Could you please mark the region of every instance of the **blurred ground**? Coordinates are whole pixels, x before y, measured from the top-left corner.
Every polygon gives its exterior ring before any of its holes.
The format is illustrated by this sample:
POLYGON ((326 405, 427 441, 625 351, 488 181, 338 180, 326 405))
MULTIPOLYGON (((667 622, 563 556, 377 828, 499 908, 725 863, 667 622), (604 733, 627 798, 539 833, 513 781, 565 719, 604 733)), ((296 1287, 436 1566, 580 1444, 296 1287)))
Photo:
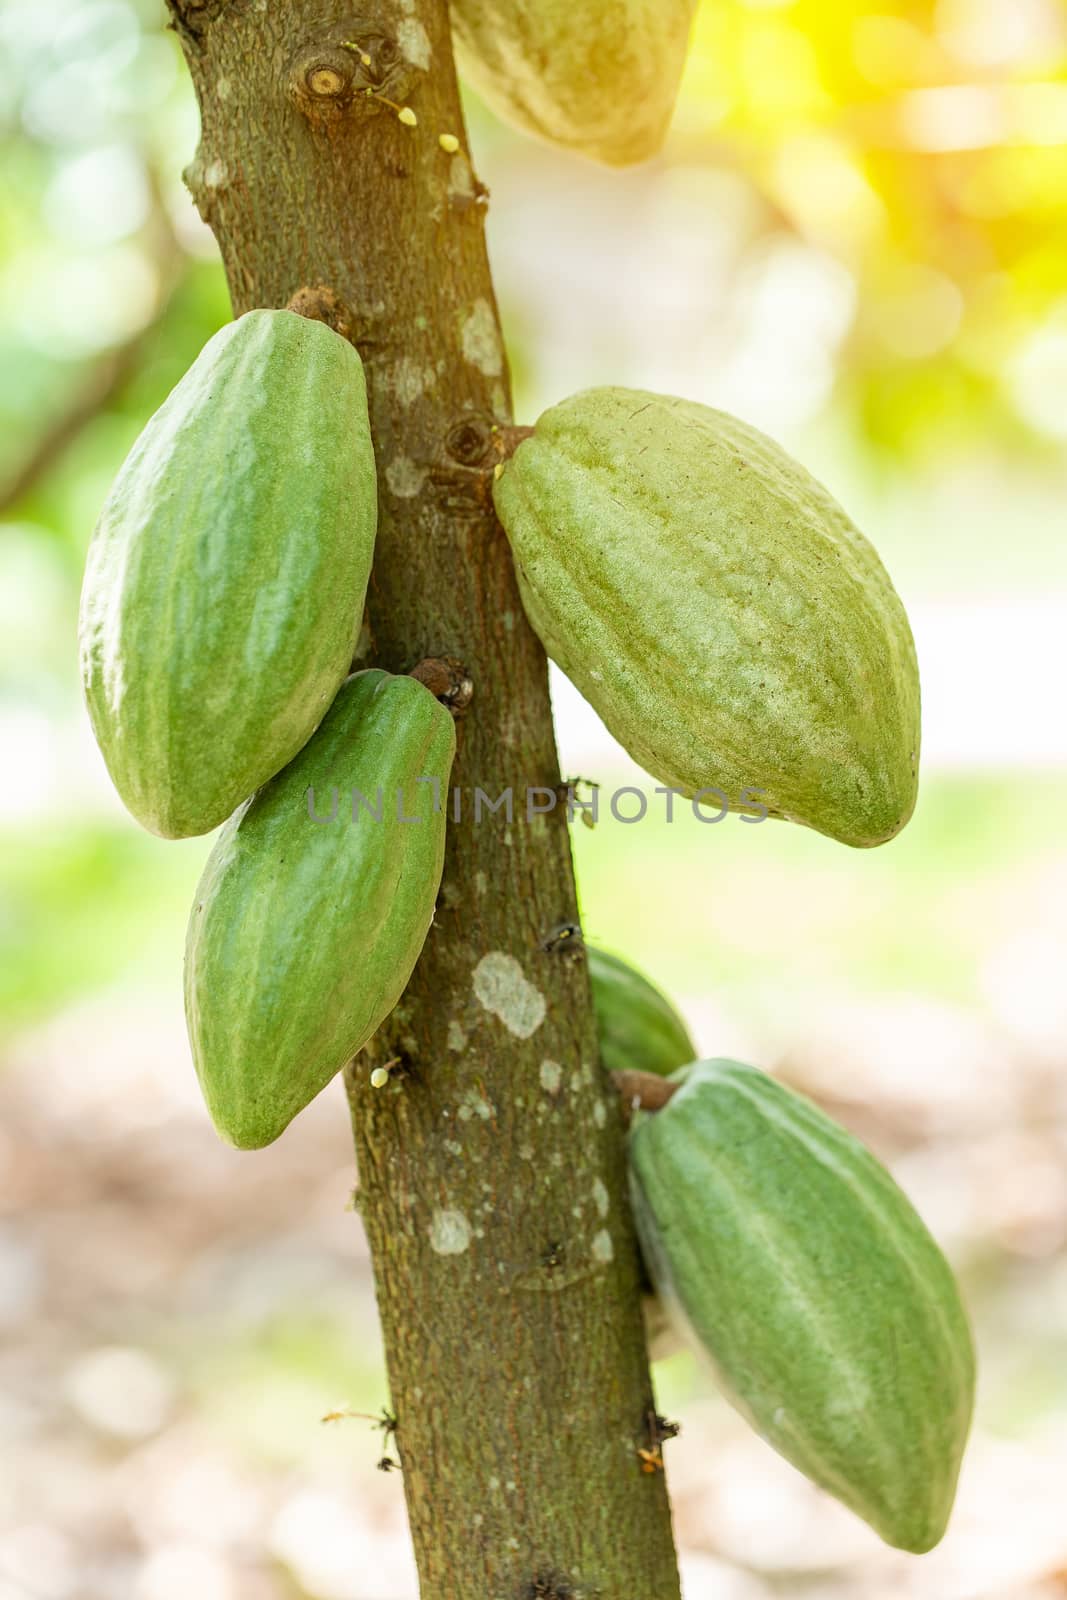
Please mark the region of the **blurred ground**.
MULTIPOLYGON (((606 381, 663 389, 734 410, 773 433, 822 476, 875 540, 913 617, 924 681, 924 783, 916 819, 888 850, 853 853, 795 828, 653 821, 573 830, 587 934, 640 963, 682 1002, 703 1050, 750 1059, 816 1095, 888 1160, 959 1268, 978 1329, 980 1413, 949 1538, 926 1558, 896 1556, 754 1440, 686 1355, 656 1368, 661 1407, 684 1427, 666 1451, 688 1600, 1050 1600, 1067 1592, 1067 896, 1067 548, 1062 535, 1067 483, 1067 8, 1059 1, 705 0, 672 138, 661 161, 612 175, 514 138, 472 103, 471 142, 492 196, 489 237, 522 420, 574 389, 606 381)), ((241 1156, 218 1145, 196 1094, 180 1015, 184 917, 208 842, 165 844, 139 833, 110 794, 79 703, 74 632, 83 551, 113 472, 145 419, 229 312, 215 250, 179 179, 196 142, 196 110, 159 0, 0 0, 0 1318, 0 1600, 415 1600, 400 1481, 376 1468, 384 1446, 367 1420, 319 1421, 332 1408, 376 1414, 387 1401, 342 1096, 335 1085, 268 1151, 241 1156)), ((639 781, 586 707, 558 680, 555 687, 564 769, 604 783, 639 781)))

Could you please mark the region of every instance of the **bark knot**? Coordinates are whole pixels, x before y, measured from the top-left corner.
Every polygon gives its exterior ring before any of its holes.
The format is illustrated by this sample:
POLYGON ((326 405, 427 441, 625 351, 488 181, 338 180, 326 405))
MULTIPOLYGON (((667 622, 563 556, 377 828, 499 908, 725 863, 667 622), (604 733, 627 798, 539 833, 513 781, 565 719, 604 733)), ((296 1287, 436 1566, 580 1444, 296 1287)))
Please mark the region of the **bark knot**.
POLYGON ((289 71, 289 96, 312 125, 327 128, 350 114, 375 115, 384 110, 397 116, 420 74, 403 56, 397 40, 378 25, 359 18, 331 29, 327 35, 305 44, 293 57, 289 71))
POLYGON ((455 720, 459 720, 465 714, 473 699, 474 685, 466 666, 457 658, 453 657, 426 658, 413 668, 410 675, 425 685, 450 712, 455 720))
POLYGON ((567 1579, 561 1575, 549 1572, 537 1574, 520 1592, 521 1600, 574 1600, 575 1591, 567 1579))
POLYGON ((523 440, 533 432, 532 428, 501 424, 484 413, 472 411, 460 414, 447 430, 430 471, 430 481, 443 509, 453 515, 479 518, 492 511, 494 475, 523 440))
POLYGON ((446 432, 444 443, 445 452, 452 460, 464 467, 478 467, 486 461, 491 451, 494 425, 489 417, 477 412, 468 412, 459 417, 446 432))
POLYGON ((294 293, 287 305, 287 310, 310 319, 322 322, 346 340, 351 340, 353 331, 352 318, 347 306, 330 286, 321 285, 303 286, 294 293))

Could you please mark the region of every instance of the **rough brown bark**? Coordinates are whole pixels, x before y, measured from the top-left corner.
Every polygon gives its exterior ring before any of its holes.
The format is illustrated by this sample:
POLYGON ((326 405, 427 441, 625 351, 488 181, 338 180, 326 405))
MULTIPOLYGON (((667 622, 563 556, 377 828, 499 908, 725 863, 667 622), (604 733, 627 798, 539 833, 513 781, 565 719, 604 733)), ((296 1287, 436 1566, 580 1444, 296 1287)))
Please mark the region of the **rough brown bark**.
POLYGON ((171 0, 203 112, 202 143, 187 178, 222 247, 236 311, 287 304, 300 289, 331 291, 322 303, 366 360, 382 503, 364 659, 403 672, 423 661, 463 663, 472 684, 453 781, 462 792, 463 820, 453 824, 436 922, 413 982, 391 1021, 346 1075, 360 1172, 359 1203, 372 1251, 404 1481, 424 1600, 594 1600, 677 1600, 678 1586, 663 1472, 646 1456, 652 1398, 640 1315, 637 1261, 626 1195, 620 1096, 599 1066, 585 964, 572 944, 554 948, 551 931, 577 918, 566 819, 560 812, 526 820, 525 790, 559 784, 543 655, 522 614, 507 545, 491 511, 491 468, 509 442, 510 392, 484 244, 485 194, 469 164, 443 0, 387 0, 361 15, 334 0, 171 0), (516 811, 473 815, 476 788, 495 798, 510 786, 516 811), (385 1088, 370 1088, 371 1067, 399 1059, 385 1088), (415 128, 397 117, 401 105, 416 112, 415 128))

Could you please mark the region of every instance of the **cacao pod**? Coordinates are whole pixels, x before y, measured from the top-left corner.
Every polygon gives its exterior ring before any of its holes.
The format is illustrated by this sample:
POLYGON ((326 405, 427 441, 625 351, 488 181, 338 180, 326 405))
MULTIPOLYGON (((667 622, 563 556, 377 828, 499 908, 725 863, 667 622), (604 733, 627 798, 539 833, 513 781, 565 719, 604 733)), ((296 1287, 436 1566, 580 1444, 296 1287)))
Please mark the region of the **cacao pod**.
POLYGON ((218 835, 199 885, 188 926, 185 974, 186 1015, 193 1056, 206 1102, 219 1131, 238 1148, 257 1148, 270 1143, 365 1043, 390 1013, 406 986, 430 928, 442 872, 448 780, 455 749, 454 723, 446 709, 417 680, 370 669, 347 679, 315 735, 292 762, 233 815, 218 835))
POLYGON ((459 70, 505 122, 547 141, 615 166, 638 162, 655 153, 665 138, 683 69, 695 0, 452 0, 451 17, 459 70))
POLYGON ((716 790, 715 805, 748 811, 750 790, 760 791, 769 814, 800 822, 850 845, 871 846, 891 838, 905 824, 915 804, 920 731, 918 670, 907 616, 876 553, 826 491, 777 445, 741 421, 703 406, 645 392, 606 387, 576 395, 546 412, 497 477, 495 504, 513 549, 525 609, 543 644, 633 757, 660 780, 686 795, 716 790))
POLYGON ((170 839, 208 832, 297 753, 323 717, 351 665, 371 564, 376 528, 376 480, 362 365, 354 348, 324 325, 286 311, 250 311, 215 335, 137 439, 106 501, 89 552, 81 606, 81 670, 91 721, 115 786, 131 813, 149 830, 170 839))
POLYGON ((970 1330, 950 1268, 912 1206, 887 1172, 859 1142, 807 1100, 742 1063, 715 1059, 683 1070, 683 1085, 659 1113, 639 1116, 630 1138, 630 1171, 636 1221, 647 1266, 662 1300, 712 1359, 725 1394, 763 1437, 798 1469, 865 1519, 891 1545, 921 1553, 940 1541, 950 1513, 973 1406, 975 1367, 970 1330))
POLYGON ((589 945, 587 958, 602 1064, 607 1071, 638 1070, 667 1076, 684 1064, 693 1061, 697 1053, 683 1020, 668 999, 642 974, 619 957, 589 945))

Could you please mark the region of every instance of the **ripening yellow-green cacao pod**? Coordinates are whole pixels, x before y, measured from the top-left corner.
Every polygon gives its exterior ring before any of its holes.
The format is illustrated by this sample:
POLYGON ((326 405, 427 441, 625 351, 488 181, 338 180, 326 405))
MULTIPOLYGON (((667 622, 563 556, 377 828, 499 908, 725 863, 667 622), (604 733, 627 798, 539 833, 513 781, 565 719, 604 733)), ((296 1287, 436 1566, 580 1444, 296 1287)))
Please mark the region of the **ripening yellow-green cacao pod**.
POLYGON ((552 143, 614 166, 643 161, 658 150, 667 132, 685 59, 695 0, 451 0, 451 17, 459 70, 503 121, 552 143))
POLYGON ((869 1523, 889 1544, 918 1554, 941 1540, 951 1511, 974 1402, 975 1358, 969 1323, 950 1267, 906 1196, 864 1146, 808 1100, 741 1062, 714 1060, 695 1063, 675 1075, 683 1085, 661 1111, 637 1117, 630 1139, 631 1189, 642 1254, 661 1301, 682 1332, 710 1357, 724 1395, 787 1460, 869 1523))
POLYGON ((108 496, 91 543, 82 595, 80 636, 83 683, 91 721, 115 787, 137 821, 157 835, 173 839, 208 832, 296 755, 320 722, 350 668, 371 566, 377 523, 376 477, 361 359, 352 345, 325 326, 285 310, 257 310, 240 317, 214 336, 135 442, 108 496))
POLYGON ((920 697, 916 655, 906 613, 875 550, 821 485, 772 440, 730 415, 684 400, 619 387, 582 392, 547 411, 502 470, 494 487, 495 505, 512 547, 525 609, 540 640, 632 756, 659 780, 686 795, 715 790, 711 804, 745 812, 754 790, 768 814, 801 823, 853 846, 873 846, 892 838, 910 818, 916 799, 920 733, 920 697))

